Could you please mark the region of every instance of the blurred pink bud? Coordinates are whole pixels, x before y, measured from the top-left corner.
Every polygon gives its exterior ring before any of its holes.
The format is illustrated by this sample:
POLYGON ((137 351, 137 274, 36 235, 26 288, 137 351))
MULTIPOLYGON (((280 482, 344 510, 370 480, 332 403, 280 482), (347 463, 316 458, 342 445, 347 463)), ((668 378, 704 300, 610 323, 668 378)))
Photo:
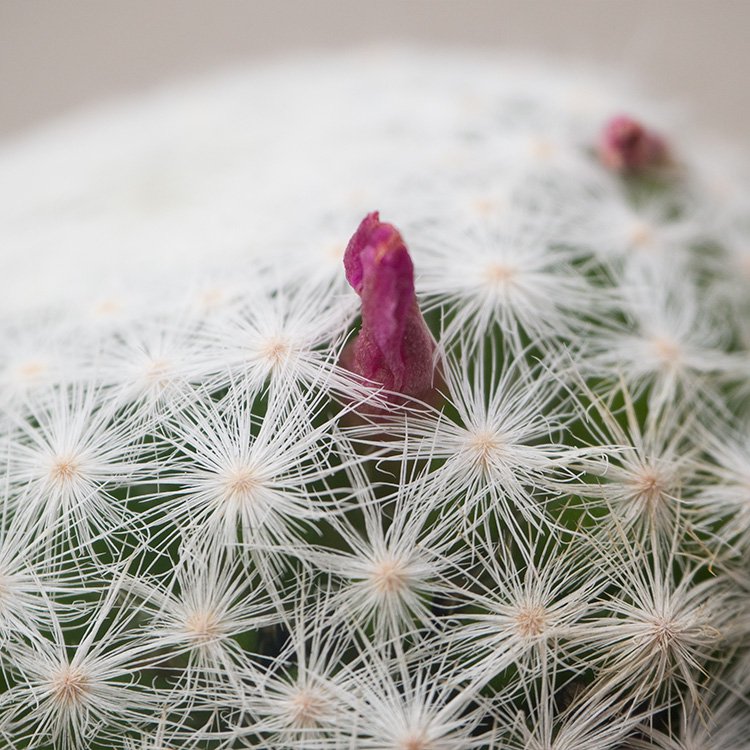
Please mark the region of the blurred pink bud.
POLYGON ((619 115, 610 119, 603 128, 599 143, 600 158, 604 165, 613 170, 636 172, 662 165, 668 161, 668 150, 665 142, 661 136, 647 129, 639 122, 626 115, 619 115))
POLYGON ((402 238, 394 226, 380 222, 378 211, 366 216, 350 240, 343 258, 347 280, 360 296, 362 324, 359 334, 346 348, 342 356, 342 365, 369 380, 382 384, 386 390, 423 400, 432 401, 435 394, 435 342, 422 316, 415 294, 413 264, 402 238))

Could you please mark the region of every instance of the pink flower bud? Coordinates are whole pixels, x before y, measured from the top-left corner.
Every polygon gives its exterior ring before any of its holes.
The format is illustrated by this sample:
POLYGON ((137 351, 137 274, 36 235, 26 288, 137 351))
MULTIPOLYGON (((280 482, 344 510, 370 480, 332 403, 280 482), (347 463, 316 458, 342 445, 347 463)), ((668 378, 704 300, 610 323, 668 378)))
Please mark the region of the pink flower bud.
POLYGON ((647 129, 639 122, 625 115, 618 115, 609 120, 603 128, 599 143, 599 153, 602 163, 612 170, 633 172, 642 171, 665 164, 668 160, 668 150, 665 142, 661 136, 647 129))
POLYGON ((415 294, 413 263, 401 236, 393 225, 380 222, 378 211, 366 216, 349 242, 343 259, 347 280, 360 296, 362 324, 359 334, 346 348, 342 356, 342 365, 351 371, 382 385, 386 390, 427 401, 433 400, 435 380, 435 342, 420 311, 415 294))

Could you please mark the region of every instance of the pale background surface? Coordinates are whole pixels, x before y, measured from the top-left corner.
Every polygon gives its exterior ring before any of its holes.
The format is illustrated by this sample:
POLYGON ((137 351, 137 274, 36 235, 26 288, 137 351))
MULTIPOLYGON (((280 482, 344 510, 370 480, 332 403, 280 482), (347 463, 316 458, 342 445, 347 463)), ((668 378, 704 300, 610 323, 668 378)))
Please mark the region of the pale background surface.
POLYGON ((549 57, 587 61, 635 73, 650 94, 686 104, 692 121, 714 133, 748 144, 746 124, 750 115, 750 44, 750 0, 85 0, 0 0, 0 137, 21 132, 30 125, 106 98, 241 61, 300 51, 340 48, 364 43, 414 41, 528 52, 549 57))

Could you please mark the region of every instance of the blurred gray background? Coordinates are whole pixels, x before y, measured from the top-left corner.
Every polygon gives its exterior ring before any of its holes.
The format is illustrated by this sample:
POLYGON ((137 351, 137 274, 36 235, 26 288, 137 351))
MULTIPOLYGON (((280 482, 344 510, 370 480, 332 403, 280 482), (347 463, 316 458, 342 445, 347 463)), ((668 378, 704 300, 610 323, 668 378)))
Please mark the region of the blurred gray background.
POLYGON ((372 42, 416 42, 459 46, 477 46, 588 62, 634 73, 649 94, 685 103, 697 125, 747 145, 747 122, 750 115, 750 43, 750 0, 0 0, 0 137, 13 134, 43 120, 107 98, 240 61, 281 55, 296 51, 334 49, 372 42))

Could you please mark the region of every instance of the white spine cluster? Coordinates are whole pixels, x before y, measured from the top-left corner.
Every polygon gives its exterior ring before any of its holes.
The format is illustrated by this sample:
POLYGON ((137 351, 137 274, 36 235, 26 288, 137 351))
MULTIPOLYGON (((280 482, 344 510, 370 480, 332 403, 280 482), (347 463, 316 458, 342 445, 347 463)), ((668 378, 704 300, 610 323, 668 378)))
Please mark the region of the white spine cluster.
POLYGON ((742 169, 615 84, 506 61, 391 50, 229 74, 39 132, 0 151, 0 240, 7 265, 0 283, 0 745, 11 750, 231 750, 250 747, 295 750, 744 750, 750 748, 750 203, 742 169), (377 209, 402 232, 414 260, 418 299, 438 342, 439 404, 399 403, 340 366, 340 354, 357 326, 358 300, 343 280, 342 249, 366 212, 377 209), (624 110, 653 125, 668 142, 673 161, 656 175, 614 174, 596 156, 597 136, 607 118, 624 110))

